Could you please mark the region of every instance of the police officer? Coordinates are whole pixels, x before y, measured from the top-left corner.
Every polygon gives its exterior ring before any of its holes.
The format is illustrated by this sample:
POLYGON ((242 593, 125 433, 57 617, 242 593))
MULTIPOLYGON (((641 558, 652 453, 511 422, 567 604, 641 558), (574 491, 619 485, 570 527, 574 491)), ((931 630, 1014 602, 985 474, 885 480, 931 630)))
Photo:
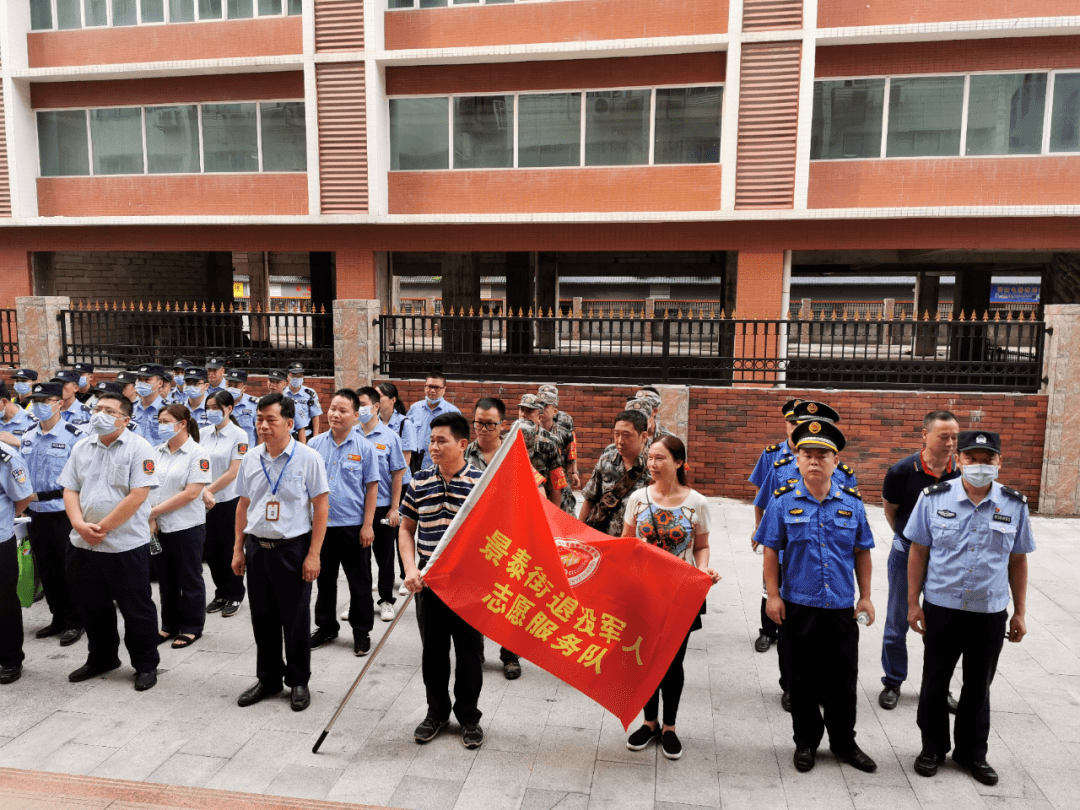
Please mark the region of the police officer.
POLYGON ((225 389, 225 359, 219 356, 213 356, 206 359, 205 367, 207 371, 208 389, 208 393, 212 394, 225 389))
POLYGON ((297 414, 296 429, 304 432, 304 443, 320 432, 322 410, 317 393, 314 389, 303 385, 305 369, 301 362, 294 362, 288 366, 288 385, 284 393, 295 401, 297 414))
POLYGON ((594 468, 591 478, 582 491, 584 499, 579 512, 579 520, 604 533, 614 536, 621 536, 626 501, 631 492, 648 485, 650 481, 646 463, 648 440, 648 426, 646 417, 639 411, 622 411, 615 417, 613 432, 614 442, 603 451, 594 468))
POLYGON ((791 436, 797 450, 798 479, 776 490, 756 534, 764 549, 764 576, 768 597, 767 614, 780 627, 782 656, 789 683, 796 770, 804 772, 814 768, 817 748, 827 728, 831 750, 840 759, 867 773, 876 769, 876 763, 855 743, 856 695, 858 668, 858 617, 868 625, 875 619, 870 593, 873 539, 858 490, 838 486, 832 477, 846 438, 832 422, 815 419, 797 425, 791 436), (780 551, 784 551, 782 588, 780 582, 780 551), (853 573, 858 585, 859 597, 856 603, 853 573))
POLYGON ((953 760, 984 785, 996 785, 999 776, 986 760, 990 723, 989 693, 1005 637, 1018 644, 1026 634, 1027 555, 1035 550, 1025 495, 996 481, 1002 459, 1000 435, 989 431, 966 431, 959 434, 958 448, 961 477, 925 488, 904 528, 910 543, 908 577, 908 625, 924 637, 923 673, 917 718, 923 745, 914 767, 921 776, 933 776, 951 748, 953 760), (946 701, 950 680, 961 654, 963 658, 963 684, 955 717, 954 746, 950 747, 949 718, 946 701), (1013 603, 1013 618, 1006 616, 1011 591, 1013 603))
POLYGON ((0 598, 0 684, 12 683, 21 677, 24 654, 22 648, 23 640, 22 608, 17 592, 19 570, 17 543, 14 536, 14 519, 29 503, 33 493, 26 471, 25 462, 17 450, 0 447, 0 538, 0 598))
POLYGON ((241 464, 232 568, 236 575, 248 574, 247 583, 253 630, 257 649, 257 682, 238 697, 238 706, 250 706, 282 690, 282 682, 291 687, 290 706, 296 712, 309 707, 311 584, 319 575, 321 550, 327 526, 329 487, 324 463, 318 453, 290 437, 294 428, 294 401, 281 394, 269 394, 259 401, 257 428, 262 444, 248 451, 241 464), (282 640, 286 657, 282 660, 282 640))
POLYGON ((70 369, 57 371, 51 382, 58 382, 62 384, 62 399, 61 416, 65 421, 77 426, 83 426, 89 424, 91 417, 91 408, 87 406, 76 397, 79 387, 80 377, 78 372, 70 369))
POLYGON ((201 430, 210 426, 206 416, 206 406, 208 386, 207 370, 201 367, 192 366, 185 369, 183 392, 185 399, 185 405, 189 410, 192 417, 201 430))
POLYGON ((426 377, 424 389, 425 399, 414 403, 407 412, 407 418, 412 422, 416 436, 417 453, 422 461, 410 463, 414 472, 428 465, 427 456, 432 421, 438 416, 449 413, 460 413, 459 407, 445 400, 446 384, 445 376, 437 372, 431 372, 426 377))
POLYGON ((286 371, 281 369, 272 369, 267 372, 267 393, 284 393, 287 386, 288 375, 286 371))
POLYGON ((60 646, 70 646, 83 636, 83 621, 78 611, 73 585, 68 578, 68 564, 74 553, 70 538, 72 526, 64 507, 63 492, 59 478, 76 444, 88 435, 83 429, 61 419, 62 383, 35 383, 30 396, 30 408, 40 422, 23 436, 22 450, 34 496, 29 508, 31 522, 28 527, 29 540, 51 615, 51 623, 35 632, 38 640, 60 634, 60 646))
POLYGON ((173 385, 172 390, 171 397, 166 399, 167 404, 174 402, 181 404, 187 405, 187 399, 183 392, 184 384, 184 376, 187 369, 193 366, 192 362, 185 358, 176 358, 173 364, 171 377, 173 385))
POLYGON ((226 390, 233 398, 233 405, 232 416, 239 427, 245 431, 248 437, 248 446, 254 446, 257 442, 255 424, 257 408, 257 400, 246 392, 248 377, 248 372, 242 369, 230 368, 224 373, 227 386, 226 390))
POLYGON ((157 613, 152 597, 150 578, 149 491, 157 486, 153 448, 141 437, 126 428, 131 416, 131 402, 111 389, 100 392, 90 425, 93 435, 75 446, 59 480, 72 530, 71 541, 75 551, 70 565, 72 581, 76 583, 76 600, 85 621, 88 644, 87 662, 67 676, 72 683, 84 681, 119 667, 116 609, 123 615, 126 645, 135 673, 135 689, 142 692, 155 686, 159 659, 157 613))
MULTIPOLYGON (((5 383, 0 379, 0 441, 12 448, 16 449, 20 448, 23 437, 32 428, 36 425, 37 421, 31 413, 20 407, 13 399, 5 383)), ((0 525, 0 534, 4 530, 0 525)))
POLYGON ((33 383, 37 381, 39 376, 37 370, 27 369, 18 369, 12 374, 13 382, 13 388, 16 395, 13 399, 21 408, 25 408, 28 404, 33 383))
MULTIPOLYGON (((886 473, 883 486, 884 514, 894 532, 888 563, 888 601, 882 648, 883 688, 877 701, 883 709, 892 710, 898 704, 900 685, 907 678, 908 660, 906 641, 908 628, 907 577, 910 542, 904 534, 906 524, 923 490, 929 486, 959 477, 960 472, 955 453, 959 431, 958 419, 950 411, 935 410, 924 416, 922 433, 923 449, 896 462, 886 473)), ((955 711, 955 701, 950 695, 950 710, 955 711)))
POLYGON ((353 632, 353 649, 356 656, 366 655, 370 649, 370 633, 375 619, 371 594, 371 546, 374 540, 374 522, 379 488, 379 465, 375 448, 358 429, 359 399, 352 389, 339 389, 332 397, 328 414, 329 431, 313 438, 308 445, 321 456, 325 465, 329 486, 329 513, 325 538, 321 552, 321 570, 318 578, 315 614, 316 629, 311 636, 312 650, 338 637, 339 623, 337 617, 337 581, 339 565, 346 575, 350 596, 349 622, 353 632))
POLYGON ((79 375, 78 384, 78 390, 76 394, 77 399, 91 409, 96 405, 97 395, 93 389, 95 368, 93 364, 86 362, 81 362, 73 364, 72 369, 79 375))
POLYGON ((133 404, 133 419, 140 433, 152 446, 156 446, 169 437, 160 436, 158 428, 158 413, 168 405, 161 397, 161 388, 165 378, 164 368, 159 364, 147 364, 138 366, 137 377, 134 387, 137 398, 133 404))

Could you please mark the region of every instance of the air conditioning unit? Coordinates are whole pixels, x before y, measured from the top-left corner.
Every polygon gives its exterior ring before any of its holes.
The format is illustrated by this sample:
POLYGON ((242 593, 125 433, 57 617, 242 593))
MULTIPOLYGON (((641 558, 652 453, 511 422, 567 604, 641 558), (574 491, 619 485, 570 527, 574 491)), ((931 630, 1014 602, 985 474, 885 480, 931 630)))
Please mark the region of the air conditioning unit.
POLYGON ((162 130, 172 130, 181 128, 181 117, 178 110, 174 109, 164 109, 155 111, 154 116, 154 126, 162 130))

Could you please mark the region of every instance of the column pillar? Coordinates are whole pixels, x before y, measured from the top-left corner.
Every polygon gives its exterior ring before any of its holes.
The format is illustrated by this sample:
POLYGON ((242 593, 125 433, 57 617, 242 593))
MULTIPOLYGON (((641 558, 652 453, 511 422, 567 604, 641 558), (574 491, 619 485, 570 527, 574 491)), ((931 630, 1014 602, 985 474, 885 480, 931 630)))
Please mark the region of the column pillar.
MULTIPOLYGON (((754 253, 739 251, 737 258, 737 313, 740 319, 754 319, 775 320, 783 318, 782 305, 784 266, 784 251, 754 253)), ((777 379, 776 371, 756 367, 763 362, 778 358, 779 341, 775 329, 765 324, 735 324, 732 349, 735 360, 734 381, 755 384, 773 384, 777 379)))
POLYGON ((11 250, 5 249, 0 251, 0 277, 4 280, 0 288, 0 308, 15 308, 17 297, 29 296, 33 295, 34 289, 31 265, 31 254, 24 250, 11 250))
MULTIPOLYGON (((915 298, 913 308, 914 334, 913 356, 936 356, 938 339, 937 316, 939 307, 940 285, 940 277, 926 272, 917 272, 916 280, 915 298), (919 324, 928 313, 931 320, 924 325, 919 324)), ((954 304, 954 314, 959 316, 958 297, 954 304)))
POLYGON ((1044 307, 1046 327, 1053 329, 1053 334, 1047 336, 1045 347, 1045 372, 1049 381, 1046 387, 1048 403, 1039 503, 1039 512, 1046 515, 1061 516, 1080 516, 1080 431, 1075 430, 1076 403, 1080 397, 1080 304, 1055 304, 1044 307))
POLYGON ((373 323, 380 315, 382 307, 380 301, 373 299, 361 300, 337 299, 333 311, 335 388, 369 386, 374 376, 374 366, 379 362, 379 349, 378 330, 373 323))
POLYGON ((470 365, 458 365, 470 355, 478 355, 482 346, 482 321, 478 319, 466 319, 456 314, 463 311, 467 314, 471 310, 478 315, 480 311, 480 279, 476 253, 443 253, 441 257, 442 279, 442 304, 444 316, 442 320, 442 372, 450 372, 450 365, 456 365, 459 372, 469 373, 470 365), (452 309, 454 316, 449 314, 452 309))
MULTIPOLYGON (((537 253, 536 258, 536 292, 537 314, 546 316, 550 311, 557 316, 560 307, 557 257, 555 253, 537 253)), ((555 349, 557 342, 554 320, 550 322, 541 322, 538 329, 538 344, 540 348, 555 349)))
POLYGON ((47 380, 60 366, 62 348, 58 313, 71 305, 69 297, 21 296, 13 302, 17 311, 20 366, 37 370, 41 378, 47 380))
MULTIPOLYGON (((507 307, 510 314, 516 316, 518 312, 526 313, 534 307, 534 275, 532 265, 532 254, 525 252, 507 252, 505 262, 507 307)), ((532 329, 531 323, 524 321, 508 321, 506 352, 515 355, 531 355, 533 350, 532 329)))

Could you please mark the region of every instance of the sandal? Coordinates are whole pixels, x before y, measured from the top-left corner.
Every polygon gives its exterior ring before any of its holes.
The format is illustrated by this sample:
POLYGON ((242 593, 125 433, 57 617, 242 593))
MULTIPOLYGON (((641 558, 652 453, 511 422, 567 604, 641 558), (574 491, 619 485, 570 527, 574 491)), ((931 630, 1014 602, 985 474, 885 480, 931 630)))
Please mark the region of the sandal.
POLYGON ((175 632, 159 631, 159 638, 158 645, 164 644, 176 638, 179 634, 175 632))
POLYGON ((191 636, 184 634, 178 634, 176 638, 173 641, 171 647, 174 649, 182 649, 188 647, 200 638, 202 634, 201 633, 197 633, 191 636))

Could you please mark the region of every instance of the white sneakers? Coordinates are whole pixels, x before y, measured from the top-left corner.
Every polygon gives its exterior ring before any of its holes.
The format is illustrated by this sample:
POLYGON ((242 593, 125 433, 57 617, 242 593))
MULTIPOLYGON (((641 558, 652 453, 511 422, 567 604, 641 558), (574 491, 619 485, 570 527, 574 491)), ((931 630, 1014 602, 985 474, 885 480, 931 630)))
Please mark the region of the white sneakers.
POLYGON ((395 613, 393 605, 383 601, 380 605, 380 617, 382 621, 387 622, 393 621, 395 617, 395 613))
POLYGON ((399 595, 405 596, 409 593, 408 590, 404 584, 403 582, 398 591, 399 595))

